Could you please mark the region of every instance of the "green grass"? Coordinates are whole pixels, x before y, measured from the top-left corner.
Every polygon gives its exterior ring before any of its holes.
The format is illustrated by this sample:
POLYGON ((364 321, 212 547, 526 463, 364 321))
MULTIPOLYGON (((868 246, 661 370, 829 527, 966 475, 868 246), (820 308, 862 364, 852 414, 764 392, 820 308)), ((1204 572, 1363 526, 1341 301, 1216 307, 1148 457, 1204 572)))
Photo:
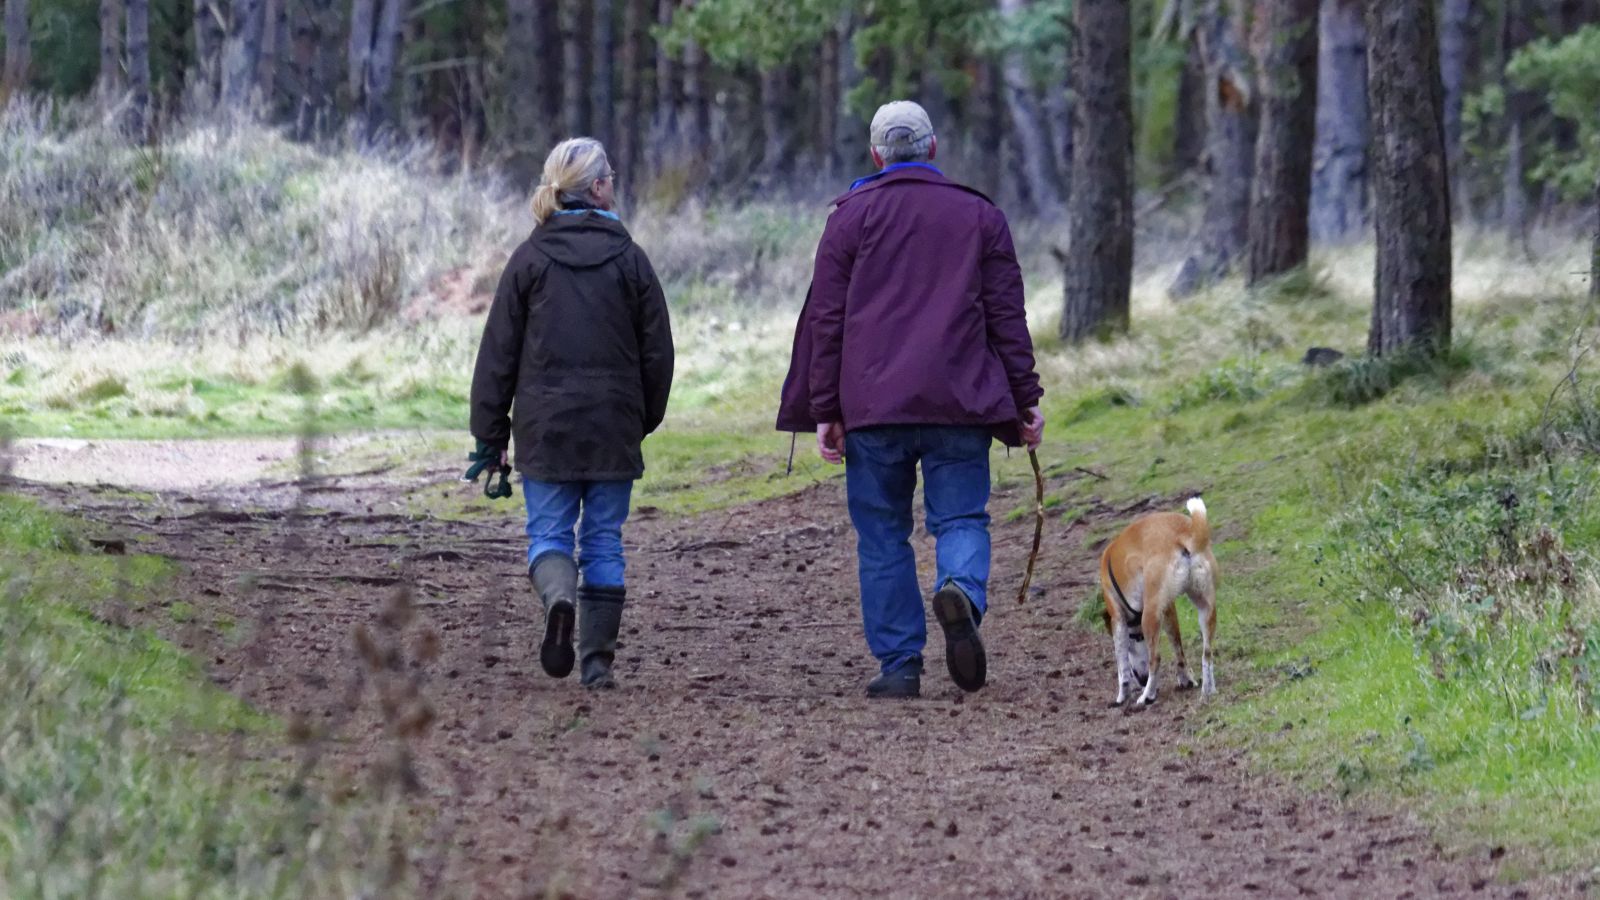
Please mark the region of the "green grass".
MULTIPOLYGON (((1587 633, 1600 660, 1600 627, 1565 613, 1520 618, 1514 609, 1464 637, 1450 631, 1456 654, 1471 643, 1470 663, 1436 666, 1440 613, 1416 628, 1385 592, 1396 579, 1373 545, 1375 527, 1415 521, 1432 509, 1438 533, 1458 536, 1458 543, 1395 541, 1401 566, 1423 567, 1442 594, 1451 578, 1484 554, 1466 535, 1493 536, 1488 524, 1468 528, 1493 485, 1518 484, 1526 491, 1524 537, 1545 521, 1564 535, 1579 575, 1551 608, 1584 609, 1600 568, 1586 551, 1600 527, 1600 509, 1581 501, 1600 487, 1592 455, 1563 463, 1573 502, 1553 505, 1536 497, 1549 478, 1533 445, 1543 403, 1565 367, 1528 363, 1531 348, 1513 346, 1510 334, 1491 330, 1441 363, 1348 361, 1343 371, 1311 372, 1273 354, 1243 365, 1230 359, 1199 375, 1141 384, 1136 396, 1113 381, 1050 399, 1051 438, 1042 455, 1051 465, 1085 465, 1110 476, 1107 481, 1074 480, 1057 496, 1072 510, 1092 494, 1113 505, 1203 488, 1220 539, 1220 702, 1208 717, 1207 739, 1250 748, 1262 768, 1354 799, 1415 808, 1452 848, 1510 845, 1520 867, 1588 865, 1600 848, 1591 825, 1600 819, 1600 719, 1584 689, 1584 660, 1551 657, 1563 633, 1587 633), (1407 484, 1414 495, 1410 506, 1371 506, 1407 484)), ((1098 615, 1083 614, 1078 621, 1098 630, 1098 615)), ((1096 609, 1087 595, 1077 608, 1096 609)))
POLYGON ((281 791, 291 778, 275 763, 228 758, 229 735, 249 735, 253 741, 277 734, 276 725, 212 685, 187 654, 145 630, 116 623, 116 604, 134 607, 160 601, 172 568, 165 561, 145 556, 110 557, 93 550, 78 527, 28 501, 0 494, 0 691, 7 698, 0 715, 0 896, 21 898, 94 896, 293 897, 371 893, 382 867, 364 864, 348 841, 373 829, 363 802, 335 812, 309 790, 296 799, 281 791))

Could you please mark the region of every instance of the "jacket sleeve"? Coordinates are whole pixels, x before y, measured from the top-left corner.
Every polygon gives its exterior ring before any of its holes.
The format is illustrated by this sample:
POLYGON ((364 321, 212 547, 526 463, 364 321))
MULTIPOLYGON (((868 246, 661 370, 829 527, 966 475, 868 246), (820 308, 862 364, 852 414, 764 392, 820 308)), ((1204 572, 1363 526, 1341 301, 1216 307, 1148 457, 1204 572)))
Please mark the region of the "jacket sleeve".
POLYGON ((981 296, 986 319, 988 341, 1001 360, 1013 399, 1019 414, 1037 404, 1044 395, 1039 378, 1034 370, 1035 360, 1026 316, 1023 281, 1011 234, 1003 214, 994 208, 990 233, 981 267, 982 286, 981 296))
POLYGON ((644 434, 652 434, 662 423, 666 414, 674 370, 675 359, 669 312, 664 292, 646 255, 641 250, 636 253, 635 288, 636 292, 635 325, 640 357, 640 372, 644 398, 644 434))
POLYGON ((809 373, 810 415, 818 423, 842 422, 843 418, 841 398, 841 375, 847 293, 860 239, 860 225, 857 217, 848 207, 840 206, 829 219, 817 250, 808 312, 812 343, 809 373))
POLYGON ((477 356, 470 397, 470 429, 475 438, 491 446, 507 447, 511 436, 510 413, 515 397, 526 322, 528 293, 533 285, 527 258, 521 251, 513 255, 502 275, 488 315, 477 356))

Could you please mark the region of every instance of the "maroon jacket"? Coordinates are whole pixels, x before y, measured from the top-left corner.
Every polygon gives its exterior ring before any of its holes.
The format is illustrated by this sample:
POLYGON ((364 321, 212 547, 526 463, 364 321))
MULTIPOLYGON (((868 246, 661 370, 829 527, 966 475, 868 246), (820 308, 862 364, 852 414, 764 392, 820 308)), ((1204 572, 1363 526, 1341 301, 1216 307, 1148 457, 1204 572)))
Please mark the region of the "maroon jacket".
POLYGON ((842 421, 848 431, 874 426, 914 424, 988 426, 1008 445, 1020 446, 1019 415, 1042 398, 1025 314, 1022 278, 1005 215, 981 193, 950 181, 931 167, 892 169, 836 199, 817 252, 812 285, 797 325, 790 371, 783 389, 777 428, 786 431, 813 431, 820 422, 842 421))

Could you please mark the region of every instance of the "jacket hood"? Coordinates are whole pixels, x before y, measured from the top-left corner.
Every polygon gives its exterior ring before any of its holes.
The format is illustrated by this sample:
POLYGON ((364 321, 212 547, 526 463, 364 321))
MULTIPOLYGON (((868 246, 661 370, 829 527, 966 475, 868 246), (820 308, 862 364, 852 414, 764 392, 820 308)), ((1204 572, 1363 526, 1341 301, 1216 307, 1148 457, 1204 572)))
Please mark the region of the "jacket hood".
POLYGON ((626 252, 632 244, 631 236, 619 221, 593 210, 583 212, 555 215, 535 229, 529 239, 533 246, 559 264, 572 268, 590 268, 605 264, 626 252))

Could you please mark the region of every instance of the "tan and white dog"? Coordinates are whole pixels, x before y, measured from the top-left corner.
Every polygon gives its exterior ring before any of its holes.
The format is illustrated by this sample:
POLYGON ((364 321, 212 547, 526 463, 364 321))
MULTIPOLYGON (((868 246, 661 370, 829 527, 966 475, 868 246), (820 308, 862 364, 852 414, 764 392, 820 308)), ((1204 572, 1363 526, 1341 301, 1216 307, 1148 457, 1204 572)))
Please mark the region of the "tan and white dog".
POLYGON ((1129 686, 1144 685, 1134 708, 1144 708, 1156 701, 1159 654, 1157 644, 1163 622, 1171 638, 1179 670, 1178 688, 1189 688, 1194 683, 1187 670, 1175 604, 1177 596, 1187 594, 1197 607, 1202 643, 1202 695, 1216 693, 1211 652, 1216 623, 1217 564, 1210 550, 1211 533, 1204 502, 1197 496, 1187 501, 1188 517, 1180 513, 1151 513, 1137 518, 1108 544, 1101 555, 1099 573, 1105 604, 1106 625, 1113 638, 1118 680, 1116 707, 1125 704, 1129 686))

